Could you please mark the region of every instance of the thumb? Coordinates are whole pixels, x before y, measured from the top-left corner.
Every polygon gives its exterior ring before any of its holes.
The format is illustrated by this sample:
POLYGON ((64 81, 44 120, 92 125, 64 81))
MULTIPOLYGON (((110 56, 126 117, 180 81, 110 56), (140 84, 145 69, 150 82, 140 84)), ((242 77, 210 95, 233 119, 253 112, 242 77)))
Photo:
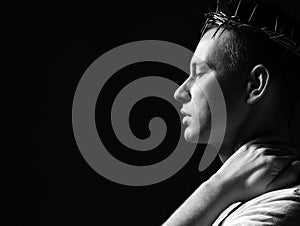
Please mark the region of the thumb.
POLYGON ((298 160, 296 160, 287 165, 280 173, 277 177, 276 177, 268 184, 267 189, 269 191, 283 188, 296 182, 300 177, 300 161, 298 160))

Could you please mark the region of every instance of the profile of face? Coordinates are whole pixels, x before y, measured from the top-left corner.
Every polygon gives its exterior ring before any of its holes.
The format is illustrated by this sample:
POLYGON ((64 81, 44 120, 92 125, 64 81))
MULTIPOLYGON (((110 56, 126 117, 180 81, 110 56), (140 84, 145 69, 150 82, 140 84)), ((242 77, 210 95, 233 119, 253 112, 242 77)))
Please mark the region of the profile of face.
POLYGON ((212 83, 217 80, 222 90, 226 104, 227 118, 227 128, 234 129, 242 118, 236 119, 230 115, 242 115, 245 108, 244 104, 245 96, 244 90, 245 88, 245 82, 242 78, 232 74, 228 70, 228 58, 224 51, 224 46, 231 34, 230 32, 226 31, 220 35, 222 29, 214 36, 216 28, 207 31, 200 41, 191 60, 190 67, 190 75, 186 80, 176 91, 173 97, 182 104, 181 112, 184 116, 182 122, 184 126, 186 126, 184 133, 185 140, 189 142, 207 143, 209 137, 211 126, 211 113, 208 101, 209 96, 214 94, 213 84, 212 83))

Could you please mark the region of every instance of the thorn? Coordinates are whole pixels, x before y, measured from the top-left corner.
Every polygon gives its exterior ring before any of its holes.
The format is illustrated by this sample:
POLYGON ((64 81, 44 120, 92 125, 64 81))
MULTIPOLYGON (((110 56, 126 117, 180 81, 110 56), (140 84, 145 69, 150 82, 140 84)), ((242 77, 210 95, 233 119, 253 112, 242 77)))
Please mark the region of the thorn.
POLYGON ((219 13, 223 16, 227 16, 225 13, 221 12, 219 13))
POLYGON ((250 22, 259 4, 257 3, 252 12, 248 21, 249 22, 250 22))
POLYGON ((204 34, 203 34, 206 29, 209 19, 206 19, 205 24, 204 22, 203 26, 201 30, 201 34, 200 32, 201 35, 201 39, 202 37, 204 34))
POLYGON ((233 17, 236 17, 241 3, 241 0, 240 0, 237 6, 235 13, 233 17))
POLYGON ((275 26, 275 32, 277 32, 278 24, 278 17, 276 17, 275 26))
POLYGON ((215 32, 214 33, 212 37, 212 38, 216 38, 215 37, 219 30, 223 27, 224 23, 223 23, 220 25, 219 26, 215 32))
POLYGON ((218 12, 220 12, 220 8, 221 2, 223 0, 218 0, 217 3, 217 7, 216 12, 220 13, 218 12))
POLYGON ((201 32, 201 37, 199 38, 202 38, 204 34, 205 29, 206 31, 207 25, 206 23, 201 32))
POLYGON ((277 34, 279 35, 271 36, 270 39, 275 39, 286 36, 283 34, 277 34))
POLYGON ((224 22, 223 25, 222 23, 223 29, 220 35, 221 37, 223 33, 224 33, 228 26, 228 22, 224 22))
POLYGON ((291 41, 293 39, 294 31, 294 27, 292 27, 292 29, 290 37, 291 41))

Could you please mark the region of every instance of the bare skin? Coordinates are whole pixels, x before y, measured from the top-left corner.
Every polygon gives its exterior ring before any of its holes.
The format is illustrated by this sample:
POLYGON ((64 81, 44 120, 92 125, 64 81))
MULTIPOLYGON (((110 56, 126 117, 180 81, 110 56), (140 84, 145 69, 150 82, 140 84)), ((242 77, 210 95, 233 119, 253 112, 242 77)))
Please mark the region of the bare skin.
POLYGON ((300 171, 300 161, 295 161, 296 157, 292 150, 288 155, 282 146, 279 147, 273 146, 272 149, 263 147, 262 143, 269 141, 265 140, 256 140, 258 141, 248 146, 244 145, 229 158, 217 172, 207 181, 200 186, 165 223, 165 226, 170 225, 174 226, 179 225, 211 225, 221 212, 232 203, 239 201, 245 201, 252 198, 267 192, 281 188, 296 181, 300 171))
MULTIPOLYGON (((199 87, 208 89, 210 81, 210 76, 215 76, 222 88, 226 102, 228 117, 227 128, 224 142, 219 153, 220 158, 224 164, 210 179, 202 184, 175 212, 164 224, 173 226, 186 225, 211 225, 221 212, 232 203, 247 200, 272 190, 279 189, 296 182, 300 169, 300 161, 296 151, 285 145, 288 138, 287 131, 287 121, 283 119, 278 119, 275 113, 281 109, 274 104, 276 85, 272 76, 263 64, 257 65, 249 72, 241 72, 238 77, 227 71, 225 66, 228 60, 222 51, 222 47, 231 33, 226 31, 220 36, 211 37, 215 30, 212 29, 205 34, 198 45, 191 63, 191 75, 181 87, 175 93, 175 98, 183 104, 182 113, 189 116, 185 122, 187 126, 184 136, 188 142, 203 141, 209 132, 204 128, 209 128, 210 114, 209 107, 203 92, 199 87), (284 141, 279 145, 272 144, 272 139, 284 141), (238 151, 234 150, 238 145, 238 151)), ((281 116, 286 117, 285 112, 281 110, 281 116)))

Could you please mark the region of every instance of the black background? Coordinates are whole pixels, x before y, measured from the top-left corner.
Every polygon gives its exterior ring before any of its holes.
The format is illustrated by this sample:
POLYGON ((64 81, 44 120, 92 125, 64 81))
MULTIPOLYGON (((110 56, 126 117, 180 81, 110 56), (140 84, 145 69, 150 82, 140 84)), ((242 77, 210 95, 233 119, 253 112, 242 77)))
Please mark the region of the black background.
MULTIPOLYGON (((13 61, 21 62, 12 66, 12 71, 19 70, 11 76, 9 96, 11 100, 9 104, 9 113, 12 117, 8 120, 9 148, 6 168, 9 173, 4 195, 7 201, 7 208, 12 214, 7 215, 11 224, 24 225, 55 225, 79 223, 85 225, 160 225, 193 191, 198 186, 217 170, 220 165, 218 158, 205 172, 198 172, 197 167, 201 158, 203 147, 199 145, 194 155, 185 167, 172 177, 158 184, 142 187, 131 187, 114 183, 98 175, 83 159, 76 145, 72 129, 72 100, 77 85, 83 73, 93 61, 110 49, 126 43, 141 40, 162 40, 172 42, 194 50, 199 40, 199 33, 203 20, 203 14, 209 7, 208 1, 189 2, 173 3, 152 2, 99 4, 92 5, 87 3, 64 5, 38 4, 10 6, 9 33, 13 35, 12 42, 13 61)), ((135 71, 142 75, 150 72, 159 74, 178 73, 178 78, 175 82, 179 84, 184 81, 186 75, 167 65, 151 64, 133 65, 131 72, 135 71)), ((165 157, 171 153, 154 154, 144 157, 128 152, 128 155, 116 152, 116 156, 125 161, 136 158, 135 164, 149 164, 165 157)), ((294 6, 284 5, 293 15, 298 16, 294 6)), ((299 121, 293 124, 293 130, 296 135, 299 121)), ((111 85, 110 90, 118 87, 111 85)), ((104 107, 97 105, 97 109, 104 107)))

